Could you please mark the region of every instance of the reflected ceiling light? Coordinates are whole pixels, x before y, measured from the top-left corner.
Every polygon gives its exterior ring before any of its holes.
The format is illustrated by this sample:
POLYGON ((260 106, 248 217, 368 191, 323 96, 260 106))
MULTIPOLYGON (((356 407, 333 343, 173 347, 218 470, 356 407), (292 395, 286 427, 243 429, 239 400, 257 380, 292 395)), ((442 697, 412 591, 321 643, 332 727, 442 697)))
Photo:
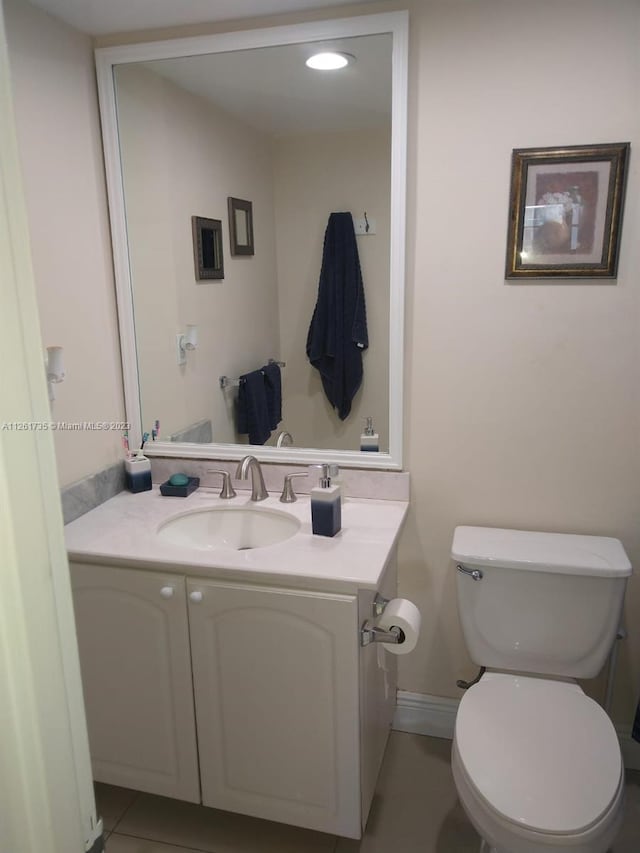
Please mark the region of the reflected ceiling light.
POLYGON ((305 64, 310 68, 317 70, 334 70, 342 68, 355 61, 355 57, 350 54, 340 52, 328 51, 324 51, 316 54, 307 59, 305 64))

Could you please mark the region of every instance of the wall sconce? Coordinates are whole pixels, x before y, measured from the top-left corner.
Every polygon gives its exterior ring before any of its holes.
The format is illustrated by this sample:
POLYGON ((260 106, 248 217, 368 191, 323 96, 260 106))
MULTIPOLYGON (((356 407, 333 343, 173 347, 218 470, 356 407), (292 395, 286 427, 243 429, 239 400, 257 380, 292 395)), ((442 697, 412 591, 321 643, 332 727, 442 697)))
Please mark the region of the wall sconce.
POLYGON ((197 325, 187 325, 185 334, 177 334, 177 361, 178 365, 182 365, 186 364, 187 351, 191 351, 197 349, 197 325))
POLYGON ((46 347, 47 354, 45 360, 45 367, 49 398, 51 403, 55 398, 55 392, 54 385, 63 381, 65 377, 63 354, 63 348, 59 346, 46 347))

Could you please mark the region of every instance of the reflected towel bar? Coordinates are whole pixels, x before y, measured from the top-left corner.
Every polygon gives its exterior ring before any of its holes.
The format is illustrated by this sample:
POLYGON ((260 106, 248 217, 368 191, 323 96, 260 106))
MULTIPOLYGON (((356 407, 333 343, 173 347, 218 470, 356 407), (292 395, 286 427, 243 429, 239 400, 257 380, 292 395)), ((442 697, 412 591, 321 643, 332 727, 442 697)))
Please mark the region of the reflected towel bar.
MULTIPOLYGON (((241 384, 239 379, 232 379, 222 374, 219 378, 220 389, 225 389, 231 387, 237 387, 241 384)), ((281 368, 285 368, 287 363, 270 358, 268 361, 269 364, 277 364, 281 368)))

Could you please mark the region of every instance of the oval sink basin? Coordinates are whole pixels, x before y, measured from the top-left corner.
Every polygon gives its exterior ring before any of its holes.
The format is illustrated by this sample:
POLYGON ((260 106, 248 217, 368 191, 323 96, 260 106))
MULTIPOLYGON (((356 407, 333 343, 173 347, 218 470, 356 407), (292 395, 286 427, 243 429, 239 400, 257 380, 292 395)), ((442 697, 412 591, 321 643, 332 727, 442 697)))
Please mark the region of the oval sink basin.
POLYGON ((212 507, 195 511, 170 519, 158 528, 158 537, 172 544, 202 550, 228 549, 245 550, 263 547, 281 542, 293 536, 300 529, 300 522, 293 516, 274 510, 243 507, 212 507))

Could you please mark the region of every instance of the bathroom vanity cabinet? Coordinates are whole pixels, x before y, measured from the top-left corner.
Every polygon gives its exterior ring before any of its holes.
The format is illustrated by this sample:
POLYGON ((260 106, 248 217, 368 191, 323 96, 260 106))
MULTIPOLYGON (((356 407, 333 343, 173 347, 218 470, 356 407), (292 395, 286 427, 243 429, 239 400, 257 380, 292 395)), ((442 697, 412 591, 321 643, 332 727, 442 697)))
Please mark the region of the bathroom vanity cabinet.
MULTIPOLYGON (((394 710, 396 690, 395 658, 375 645, 360 647, 360 627, 372 615, 375 590, 332 591, 269 585, 217 577, 189 576, 187 570, 164 571, 72 561, 72 582, 93 768, 96 780, 344 836, 359 838, 367 817, 394 710)), ((395 560, 390 558, 377 591, 389 599, 396 594, 395 560)))

